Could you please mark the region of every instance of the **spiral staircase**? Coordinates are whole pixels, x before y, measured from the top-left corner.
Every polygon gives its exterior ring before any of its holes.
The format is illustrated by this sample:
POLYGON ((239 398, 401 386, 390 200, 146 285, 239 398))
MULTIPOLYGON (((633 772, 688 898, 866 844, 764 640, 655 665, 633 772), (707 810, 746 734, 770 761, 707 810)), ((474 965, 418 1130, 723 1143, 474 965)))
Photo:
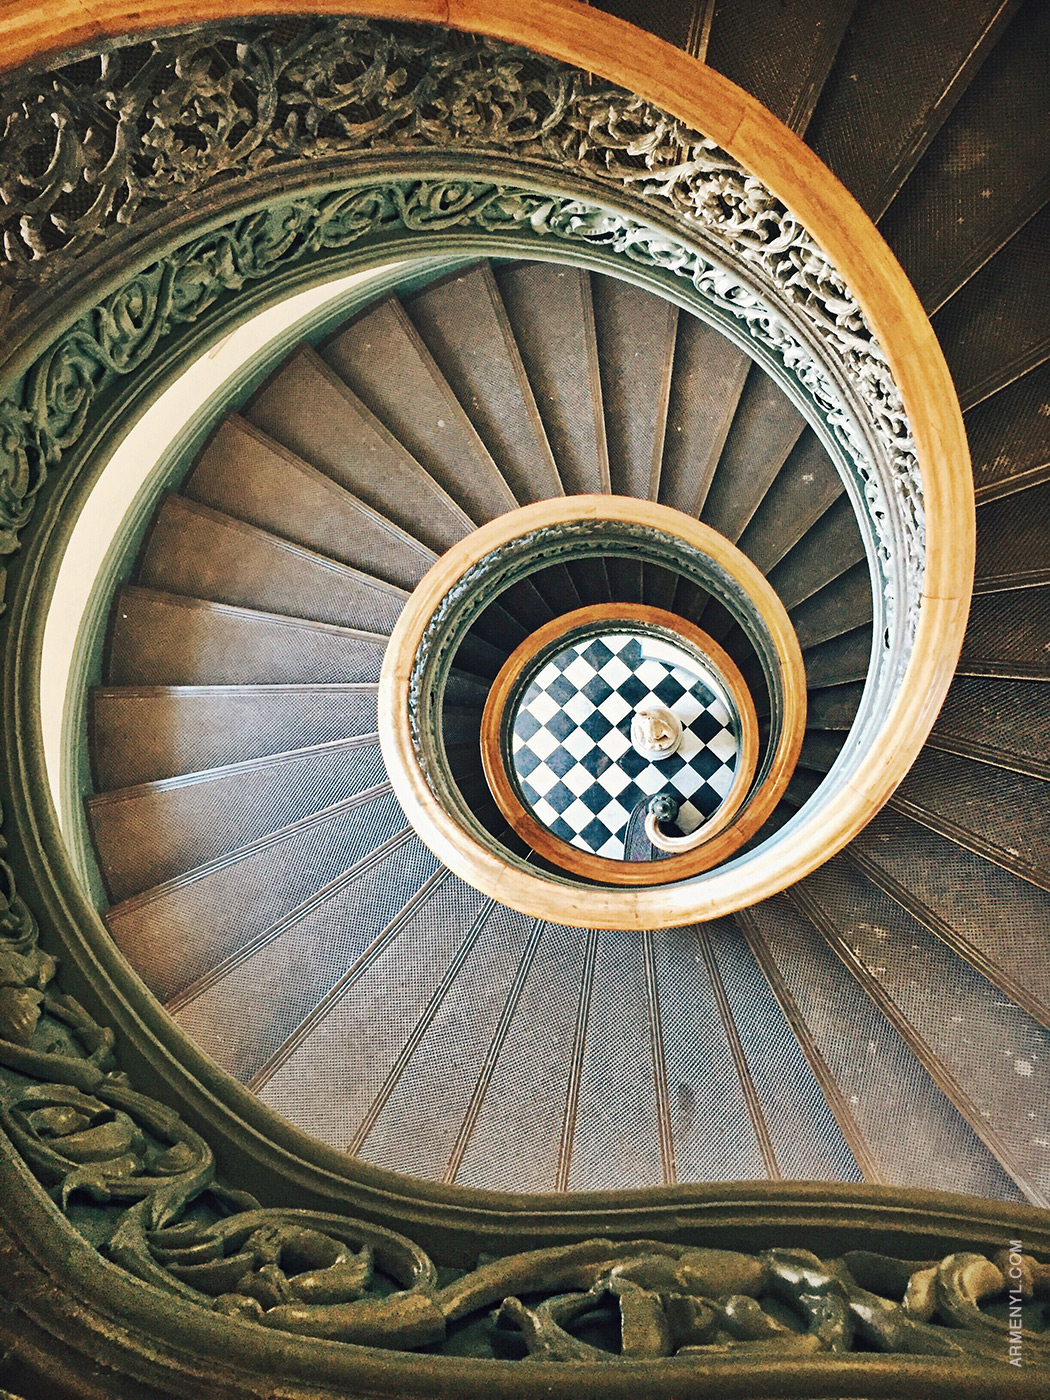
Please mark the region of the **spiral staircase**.
MULTIPOLYGON (((975 592, 956 674, 925 746, 887 802, 829 859, 806 856, 804 877, 710 919, 586 918, 588 899, 629 902, 626 877, 582 878, 527 840, 490 780, 485 704, 521 646, 566 616, 645 609, 701 630, 752 691, 768 772, 783 708, 753 632, 719 594, 660 558, 592 549, 535 569, 489 603, 458 642, 441 703, 442 761, 479 847, 548 893, 535 908, 470 870, 413 802, 391 712, 391 658, 433 572, 524 507, 566 516, 601 497, 630 512, 666 508, 734 545, 768 583, 802 650, 805 726, 789 783, 737 854, 785 849, 864 736, 886 620, 869 530, 835 452, 765 357, 628 262, 495 247, 419 264, 293 347, 247 392, 231 391, 199 449, 112 571, 98 677, 83 712, 90 771, 83 797, 106 946, 62 932, 91 881, 50 884, 52 856, 0 861, 0 932, 16 931, 40 1026, 31 1050, 0 1043, 0 1111, 19 1076, 87 1087, 139 1126, 113 1175, 145 1173, 133 1155, 148 1138, 161 1179, 209 1163, 166 1215, 130 1190, 66 1199, 94 1176, 0 1166, 11 1203, 4 1308, 0 1396, 42 1394, 54 1350, 55 1398, 278 1395, 612 1395, 1037 1396, 1044 1385, 1050 1265, 1025 1262, 1029 1371, 1002 1366, 1003 1296, 1015 1216, 1043 1255, 1050 1193, 1050 866, 1046 742, 1050 729, 1050 203, 1046 77, 1050 13, 1043 1, 699 0, 690 5, 604 0, 592 7, 641 26, 727 76, 799 134, 872 218, 913 284, 942 347, 964 414, 978 504, 975 592), (272 1283, 235 1307, 193 1269, 228 1270, 257 1214, 272 1283), (761 1249, 765 1282, 729 1287, 683 1281, 701 1253, 761 1249), (43 1181, 87 1246, 67 1278, 47 1250, 72 1248, 10 1184, 43 1181), (333 1273, 336 1324, 277 1321, 298 1280, 333 1273), (271 1297, 279 1231, 300 1229, 305 1251, 271 1297), (1003 1273, 935 1286, 933 1254, 1003 1273), (827 1298, 845 1286, 857 1321, 833 1338, 827 1298), (720 1329, 699 1319, 699 1294, 721 1298, 720 1329), (982 1341, 957 1348, 940 1333, 977 1326, 982 1341), (646 1247, 618 1280, 611 1262, 646 1247)), ((656 882, 672 869, 642 802, 619 833, 656 882)), ((16 557, 12 570, 12 677, 34 628, 16 557)), ((78 1137, 67 1100, 39 1115, 52 1146, 78 1137)), ((521 27, 480 6, 476 29, 496 36, 521 27)), ((14 826, 37 835, 36 808, 16 794, 14 826)), ((557 27, 534 46, 580 62, 557 27)), ((46 531, 65 507, 47 482, 46 531)))

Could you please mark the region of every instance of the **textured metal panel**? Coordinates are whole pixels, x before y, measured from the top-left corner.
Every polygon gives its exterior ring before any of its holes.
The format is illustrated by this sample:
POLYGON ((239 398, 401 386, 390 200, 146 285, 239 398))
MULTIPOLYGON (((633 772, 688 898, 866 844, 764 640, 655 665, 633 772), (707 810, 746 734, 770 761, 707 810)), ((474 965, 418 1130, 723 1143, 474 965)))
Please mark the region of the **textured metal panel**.
POLYGON ((804 131, 857 0, 795 0, 790 6, 779 0, 715 0, 706 62, 754 95, 795 131, 804 131))
POLYGON ((965 417, 978 500, 993 498, 1050 474, 1050 361, 1018 379, 968 412, 965 417))
POLYGON ((579 269, 540 263, 518 263, 496 269, 496 279, 522 359, 567 494, 609 491, 609 470, 588 273, 579 269))
POLYGON ((931 816, 932 822, 967 846, 1042 884, 1050 884, 1050 788, 1044 780, 975 762, 959 756, 928 749, 923 751, 891 800, 931 816))
POLYGON ((113 792, 88 799, 87 808, 96 853, 111 899, 116 902, 167 880, 385 781, 386 771, 377 741, 353 739, 312 751, 255 760, 233 767, 113 792))
POLYGON ((805 428, 737 543, 762 572, 767 573, 782 559, 825 514, 842 495, 844 488, 842 480, 822 443, 811 429, 805 428))
POLYGON ((498 905, 492 911, 481 934, 365 1140, 358 1150, 363 1160, 394 1170, 431 1179, 442 1178, 518 967, 533 928, 533 921, 498 905))
POLYGON ((588 934, 582 930, 547 924, 544 929, 479 1114, 456 1177, 457 1184, 485 1189, 525 1191, 554 1191, 556 1184, 559 1145, 565 1109, 577 1010, 577 1002, 588 934))
POLYGON ((1023 1011, 1005 1003, 1001 993, 852 866, 837 859, 805 879, 804 887, 843 931, 857 957, 924 1040, 976 1110, 979 1121, 996 1133, 1008 1152, 1015 1171, 1044 1197, 1050 1190, 1050 1156, 1044 1143, 1050 1135, 1050 1031, 1034 1023, 1023 1011), (930 988, 951 989, 950 996, 930 996, 930 988))
POLYGON ((1050 481, 981 506, 977 518, 977 546, 975 572, 975 590, 980 593, 1050 582, 1050 481))
POLYGON ((321 357, 329 364, 418 461, 478 525, 516 506, 512 493, 399 302, 393 296, 355 317, 322 346, 321 357))
POLYGON ((1037 214, 936 313, 932 320, 965 411, 1045 360, 1050 354, 1050 227, 1050 205, 1037 214))
POLYGON ((698 57, 703 58, 714 0, 676 0, 672 3, 654 3, 650 0, 595 0, 594 7, 638 26, 698 57))
POLYGON ((769 580, 788 610, 795 607, 865 558, 865 551, 851 502, 843 494, 769 573, 769 580))
POLYGON ((1050 960, 1047 956, 1047 931, 1050 927, 1050 895, 893 810, 883 809, 850 846, 883 870, 941 920, 954 929, 990 963, 1002 967, 1012 979, 1050 1006, 1050 960))
POLYGON ((929 740, 931 747, 943 747, 976 759, 982 759, 1050 779, 1050 688, 1039 682, 1002 681, 997 679, 959 676, 953 682, 929 740))
POLYGON ((468 533, 471 522, 449 496, 309 346, 301 347, 255 395, 244 416, 270 437, 325 474, 387 519, 440 554, 468 533))
POLYGON ((305 748, 376 731, 376 687, 367 684, 319 686, 178 687, 97 689, 91 697, 91 746, 96 789, 104 790, 203 770, 285 751, 305 748))
POLYGON ((646 984, 642 935, 620 931, 598 932, 595 971, 568 1183, 569 1190, 598 1190, 659 1185, 663 1179, 650 1030, 646 1002, 646 984))
MULTIPOLYGON (((803 651, 845 633, 850 633, 871 619, 873 607, 870 572, 866 561, 855 565, 789 612, 803 651)), ((809 662, 807 656, 807 676, 809 662)))
POLYGON ((400 587, 413 588, 437 557, 433 552, 365 505, 327 476, 271 440, 245 421, 232 415, 222 423, 198 459, 191 476, 183 485, 183 494, 400 587))
POLYGON ((555 463, 492 271, 484 264, 433 283, 406 303, 405 310, 521 505, 563 493, 555 463))
POLYGON ((109 683, 133 685, 377 682, 387 638, 350 629, 127 587, 122 589, 114 605, 107 674, 109 683))
POLYGON ((752 952, 738 929, 728 920, 720 924, 711 941, 750 1075, 756 1090, 781 1175, 783 1179, 861 1180, 860 1172, 809 1064, 752 952))
POLYGON ((805 424, 799 412, 769 376, 758 365, 752 365, 709 491, 700 514, 702 521, 735 542, 742 533, 798 439, 805 424))
POLYGON ((934 1181, 939 1188, 1015 1200, 1022 1199, 1018 1189, 952 1106, 808 920, 782 895, 751 910, 772 952, 782 976, 808 1024, 818 1048, 831 1069, 889 1183, 927 1188, 934 1181))
MULTIPOLYGON (((212 975, 190 1000, 181 1002, 175 1015, 183 1030, 225 1069, 243 1082, 251 1078, 296 1030, 342 975, 365 951, 437 867, 436 858, 409 832, 366 858, 240 952, 234 961, 212 975)), ((300 1083, 300 1101, 293 1121, 307 1128, 317 1099, 330 1097, 341 1082, 355 1073, 355 1064, 344 1056, 330 1062, 328 1073, 300 1083)))
POLYGON ((176 496, 166 499, 153 525, 136 581, 146 587, 206 600, 387 634, 392 631, 408 594, 381 581, 194 502, 176 496))
MULTIPOLYGON (((766 1175, 725 1032, 695 934, 693 929, 672 929, 652 933, 656 969, 671 1127, 679 1182, 762 1179, 766 1175)), ((711 928, 711 938, 717 941, 723 927, 711 928)))
POLYGON ((695 317, 682 312, 679 317, 659 491, 660 502, 696 517, 704 503, 752 362, 747 355, 720 333, 695 317))
POLYGON ((846 730, 853 724, 862 696, 864 686, 860 683, 855 682, 810 692, 807 698, 807 713, 806 720, 808 729, 846 730))
POLYGON ((1050 586, 1045 585, 974 597, 958 669, 961 674, 1034 679, 1050 678, 1050 656, 1045 647, 1050 634, 1050 586))
POLYGON ((1050 37, 1050 9, 1043 0, 1028 0, 1016 14, 879 226, 929 311, 939 306, 1011 237, 1050 194, 1050 145, 1047 141, 1050 37))
POLYGON ((472 926, 486 902, 482 896, 449 873, 411 910, 392 941, 325 1010, 323 1016, 281 1054, 258 1091, 264 1103, 294 1121, 302 1100, 302 1085, 317 1080, 330 1084, 327 1096, 313 1104, 308 1121, 299 1125, 333 1148, 346 1148, 395 1066, 446 974, 458 974, 457 956, 468 954, 473 943, 472 926), (333 1086, 331 1076, 333 1062, 353 1067, 333 1086))
POLYGON ((952 0, 951 4, 918 3, 914 0, 878 0, 857 7, 806 133, 807 142, 877 221, 951 111, 1001 32, 1002 23, 1017 6, 1017 0, 952 0))
POLYGON ((804 657, 808 689, 823 688, 862 680, 866 677, 872 649, 872 627, 868 624, 813 648, 804 657))
POLYGON ((374 848, 405 827, 404 814, 389 791, 363 795, 319 814, 110 909, 104 917, 116 942, 150 988, 162 1001, 172 998, 374 848))

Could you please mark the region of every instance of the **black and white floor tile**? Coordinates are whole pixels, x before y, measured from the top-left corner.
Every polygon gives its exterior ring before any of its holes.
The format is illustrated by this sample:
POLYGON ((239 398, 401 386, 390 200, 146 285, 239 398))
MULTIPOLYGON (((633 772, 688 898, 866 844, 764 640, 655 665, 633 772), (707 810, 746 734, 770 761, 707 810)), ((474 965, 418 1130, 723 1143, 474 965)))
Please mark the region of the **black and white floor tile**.
POLYGON ((625 830, 634 805, 657 792, 671 789, 682 802, 678 823, 683 832, 691 831, 718 808, 732 785, 739 743, 727 704, 686 654, 633 633, 614 633, 573 644, 543 665, 522 696, 512 728, 512 761, 521 794, 535 818, 557 836, 580 849, 612 859, 623 859, 625 830), (653 704, 664 705, 682 721, 683 735, 678 753, 659 761, 648 760, 633 747, 630 737, 631 720, 638 709, 653 704), (689 665, 674 664, 676 656, 689 665))

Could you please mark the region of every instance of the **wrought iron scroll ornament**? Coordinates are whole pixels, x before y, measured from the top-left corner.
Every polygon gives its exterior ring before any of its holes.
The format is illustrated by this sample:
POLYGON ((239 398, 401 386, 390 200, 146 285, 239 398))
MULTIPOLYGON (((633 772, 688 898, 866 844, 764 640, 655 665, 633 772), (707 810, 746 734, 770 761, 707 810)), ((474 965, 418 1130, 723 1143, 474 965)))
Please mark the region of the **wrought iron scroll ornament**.
MULTIPOLYGON (((934 1357, 971 1357, 1008 1363, 1009 1324, 994 1307, 1010 1287, 1037 1309, 1050 1297, 1050 1266, 1027 1260, 1019 1287, 1007 1254, 956 1253, 942 1260, 908 1261, 858 1251, 826 1262, 806 1250, 773 1248, 754 1254, 653 1241, 591 1240, 482 1261, 472 1270, 439 1272, 427 1254, 404 1235, 335 1214, 261 1207, 252 1196, 220 1185, 208 1145, 164 1105, 131 1089, 113 1062, 113 1035, 53 986, 56 962, 38 947, 36 926, 15 891, 9 867, 0 864, 0 1123, 28 1165, 66 1213, 84 1199, 94 1205, 92 1234, 110 1258, 139 1278, 194 1305, 260 1326, 317 1338, 401 1350, 441 1350, 453 1333, 470 1329, 470 1352, 477 1357, 608 1363, 641 1359, 738 1359, 871 1350, 934 1357)), ((1037 1331, 1023 1333, 1027 1364, 1050 1366, 1050 1338, 1037 1331)))
POLYGON ((904 408, 883 354, 851 292, 805 228, 763 185, 710 140, 636 96, 592 84, 587 75, 543 56, 490 40, 415 26, 311 18, 291 24, 248 23, 130 45, 36 76, 16 77, 0 100, 0 213, 5 259, 0 270, 14 301, 63 282, 78 263, 150 229, 247 179, 346 186, 346 159, 442 150, 511 163, 521 175, 579 177, 648 212, 664 229, 581 202, 469 181, 395 184, 280 201, 278 183, 268 189, 276 204, 147 269, 70 331, 0 403, 0 549, 12 550, 46 472, 79 435, 99 379, 136 369, 154 339, 201 311, 216 294, 318 248, 342 246, 385 225, 440 231, 469 221, 483 227, 517 227, 610 246, 630 259, 674 272, 746 324, 749 334, 775 352, 811 397, 853 463, 875 525, 883 564, 903 551, 904 597, 888 596, 889 625, 914 629, 924 559, 921 485, 904 408), (892 496, 899 533, 879 533, 886 492, 892 496), (861 411, 848 405, 828 364, 849 387, 861 411))

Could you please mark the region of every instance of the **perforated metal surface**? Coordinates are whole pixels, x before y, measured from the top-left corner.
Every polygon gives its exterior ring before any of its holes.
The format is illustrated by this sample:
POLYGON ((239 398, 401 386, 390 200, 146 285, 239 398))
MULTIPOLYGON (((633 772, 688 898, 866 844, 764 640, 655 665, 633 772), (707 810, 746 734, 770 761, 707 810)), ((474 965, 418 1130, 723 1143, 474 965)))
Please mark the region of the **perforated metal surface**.
MULTIPOLYGON (((435 858, 408 830, 372 853, 243 950, 233 966, 228 966, 176 1013, 181 1026, 225 1068, 243 1081, 251 1077, 280 1047, 438 866, 435 858), (239 1007, 237 1022, 231 1026, 229 1006, 239 1007)), ((330 1081, 322 1078, 302 1087, 296 1122, 309 1114, 313 1099, 331 1094, 330 1081)), ((353 1070, 344 1060, 340 1079, 353 1070)))
POLYGON ((391 793, 384 789, 349 800, 223 858, 109 910, 104 917, 116 941, 161 1000, 170 999, 380 843, 405 826, 404 815, 391 793))
POLYGON ((954 1109, 813 927, 783 895, 752 910, 784 979, 881 1166, 885 1181, 922 1187, 935 1180, 940 1188, 1019 1201, 1021 1193, 954 1109))
POLYGON ((341 1149, 351 1142, 410 1040, 446 975, 453 979, 458 971, 457 958, 467 957, 478 932, 472 928, 486 903, 482 896, 449 873, 406 914, 393 939, 327 1009, 327 1014, 304 1035, 274 1067, 258 1091, 264 1102, 287 1117, 301 1114, 300 1126, 329 1145, 341 1149), (302 1085, 317 1080, 329 1083, 330 1092, 313 1100, 308 1114, 302 1114, 302 1085), (342 1075, 336 1092, 331 1091, 331 1066, 336 1062, 354 1067, 342 1075))
POLYGON ((730 921, 720 923, 712 945, 748 1068, 756 1090, 781 1176, 786 1179, 860 1180, 861 1175, 815 1077, 747 943, 730 921))
POLYGON ((92 700, 91 736, 96 785, 102 790, 184 774, 282 752, 306 748, 376 731, 376 689, 366 685, 222 687, 177 687, 95 691, 92 700))
POLYGON ((1022 376, 969 411, 965 417, 978 500, 1012 489, 1017 478, 1022 481, 1050 472, 1050 363, 1045 363, 1022 376))
POLYGON ((1005 767, 1032 765, 1029 769, 1050 777, 1050 688, 1038 682, 1010 682, 997 679, 959 676, 952 684, 931 736, 934 743, 956 743, 964 754, 993 756, 1005 767))
POLYGON ((576 1007, 587 936, 582 930, 548 924, 544 927, 482 1107, 456 1177, 457 1184, 497 1190, 550 1191, 555 1189, 576 1018, 576 1007))
MULTIPOLYGON (((748 1115, 748 1111, 695 933, 690 928, 652 933, 662 1030, 668 1105, 678 1179, 682 1181, 761 1179, 766 1173, 748 1115)), ((719 937, 722 927, 710 929, 711 937, 719 937)))
POLYGON ((521 958, 533 929, 533 920, 496 905, 458 975, 358 1153, 368 1162, 431 1179, 442 1178, 521 958))
POLYGON ((568 1186, 571 1191, 660 1184, 663 1180, 642 940, 643 936, 631 932, 599 931, 568 1186))
POLYGON ((869 972, 887 992, 975 1106, 981 1122, 986 1123, 999 1135, 1021 1177, 1045 1195, 1050 1187, 1050 1153, 1044 1143, 1050 1138, 1050 1031, 1004 1000, 1001 993, 857 871, 837 859, 806 879, 805 886, 843 929, 869 972), (931 988, 952 988, 950 998, 931 994, 931 988))

